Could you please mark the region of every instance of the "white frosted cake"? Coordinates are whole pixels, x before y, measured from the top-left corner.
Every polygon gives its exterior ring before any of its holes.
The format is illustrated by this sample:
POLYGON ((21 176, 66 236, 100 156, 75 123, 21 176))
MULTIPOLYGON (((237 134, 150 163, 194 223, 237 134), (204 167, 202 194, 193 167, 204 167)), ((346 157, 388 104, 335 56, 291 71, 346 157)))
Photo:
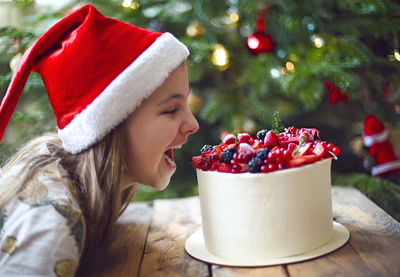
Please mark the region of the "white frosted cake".
POLYGON ((212 254, 234 260, 258 261, 293 256, 313 250, 329 242, 334 233, 332 212, 331 189, 331 162, 340 152, 339 148, 320 140, 317 129, 297 129, 292 127, 279 134, 264 129, 257 134, 257 138, 244 134, 237 136, 227 135, 221 144, 216 146, 207 145, 202 148, 200 156, 193 157, 193 165, 196 169, 198 182, 202 220, 202 227, 205 247, 212 254))
POLYGON ((217 255, 237 259, 244 258, 254 260, 258 259, 286 257, 302 253, 316 248, 326 243, 331 239, 333 230, 330 172, 331 158, 308 165, 266 174, 259 174, 245 173, 239 174, 197 170, 202 218, 202 225, 206 249, 217 255))

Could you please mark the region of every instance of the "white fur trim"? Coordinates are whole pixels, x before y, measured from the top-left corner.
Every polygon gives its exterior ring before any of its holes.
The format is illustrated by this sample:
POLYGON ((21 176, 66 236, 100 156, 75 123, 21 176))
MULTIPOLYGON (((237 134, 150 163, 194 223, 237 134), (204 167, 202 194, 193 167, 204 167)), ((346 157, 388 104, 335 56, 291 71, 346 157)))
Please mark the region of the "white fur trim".
POLYGON ((125 119, 140 105, 142 101, 148 97, 162 84, 172 71, 178 67, 189 55, 189 51, 186 46, 169 33, 164 33, 109 84, 99 96, 95 99, 63 129, 59 129, 58 133, 66 150, 73 154, 81 152, 100 140, 115 127, 125 119))
POLYGON ((371 170, 371 174, 374 176, 383 173, 393 170, 398 169, 400 169, 400 160, 393 160, 395 161, 390 161, 373 167, 371 170))
POLYGON ((376 143, 380 143, 386 141, 388 138, 388 133, 386 129, 382 131, 382 132, 368 136, 364 136, 364 144, 366 147, 370 147, 372 145, 376 143))

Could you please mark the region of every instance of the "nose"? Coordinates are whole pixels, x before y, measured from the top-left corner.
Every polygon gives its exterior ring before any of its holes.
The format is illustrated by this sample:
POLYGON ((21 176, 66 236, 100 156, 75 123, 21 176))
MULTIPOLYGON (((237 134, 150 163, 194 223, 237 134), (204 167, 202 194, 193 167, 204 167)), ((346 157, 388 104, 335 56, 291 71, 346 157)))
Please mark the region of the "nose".
POLYGON ((181 127, 181 132, 188 136, 197 132, 199 128, 199 125, 196 119, 189 109, 188 107, 187 110, 187 115, 181 127))

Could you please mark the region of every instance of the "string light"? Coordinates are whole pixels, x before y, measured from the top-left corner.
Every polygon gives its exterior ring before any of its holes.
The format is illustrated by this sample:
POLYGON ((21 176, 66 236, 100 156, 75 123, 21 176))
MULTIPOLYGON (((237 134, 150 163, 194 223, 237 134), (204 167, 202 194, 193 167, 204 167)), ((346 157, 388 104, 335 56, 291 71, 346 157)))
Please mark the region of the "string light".
POLYGON ((315 47, 320 48, 324 46, 324 41, 321 37, 316 34, 314 35, 313 36, 312 34, 311 39, 314 43, 315 47))
POLYGON ((230 8, 229 8, 227 12, 229 17, 229 22, 235 24, 233 23, 237 23, 239 20, 239 16, 237 10, 237 8, 232 7, 230 8))
POLYGON ((287 70, 290 72, 294 72, 295 71, 295 67, 293 63, 291 62, 287 62, 286 65, 287 70))
POLYGON ((299 56, 297 54, 293 53, 291 53, 291 55, 290 53, 288 57, 291 61, 295 62, 299 60, 299 56))
POLYGON ((276 79, 280 77, 280 71, 276 69, 271 69, 270 73, 272 78, 276 79))
POLYGON ((122 6, 125 8, 128 8, 135 9, 139 8, 139 3, 135 1, 129 0, 125 0, 122 2, 122 6))
POLYGON ((216 44, 214 47, 214 49, 212 55, 212 63, 217 66, 218 69, 222 71, 228 68, 229 64, 229 56, 227 51, 223 45, 221 44, 216 44))
POLYGON ((400 53, 398 49, 397 48, 394 52, 394 58, 398 61, 400 62, 400 53))
POLYGON ((239 18, 239 15, 235 12, 230 14, 230 19, 232 23, 234 23, 238 22, 239 18))
POLYGON ((201 23, 197 21, 194 21, 187 27, 186 32, 189 37, 195 37, 201 35, 205 32, 205 28, 201 25, 201 23))

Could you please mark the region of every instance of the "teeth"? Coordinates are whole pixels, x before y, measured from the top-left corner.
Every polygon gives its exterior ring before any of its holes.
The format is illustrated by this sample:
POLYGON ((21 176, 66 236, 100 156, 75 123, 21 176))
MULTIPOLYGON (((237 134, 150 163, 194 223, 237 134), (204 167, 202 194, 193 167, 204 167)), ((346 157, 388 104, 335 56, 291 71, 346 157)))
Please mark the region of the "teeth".
POLYGON ((174 146, 173 149, 181 149, 182 145, 177 145, 179 146, 174 146))
POLYGON ((172 166, 176 165, 175 164, 175 163, 169 156, 165 155, 164 155, 168 164, 172 166))

